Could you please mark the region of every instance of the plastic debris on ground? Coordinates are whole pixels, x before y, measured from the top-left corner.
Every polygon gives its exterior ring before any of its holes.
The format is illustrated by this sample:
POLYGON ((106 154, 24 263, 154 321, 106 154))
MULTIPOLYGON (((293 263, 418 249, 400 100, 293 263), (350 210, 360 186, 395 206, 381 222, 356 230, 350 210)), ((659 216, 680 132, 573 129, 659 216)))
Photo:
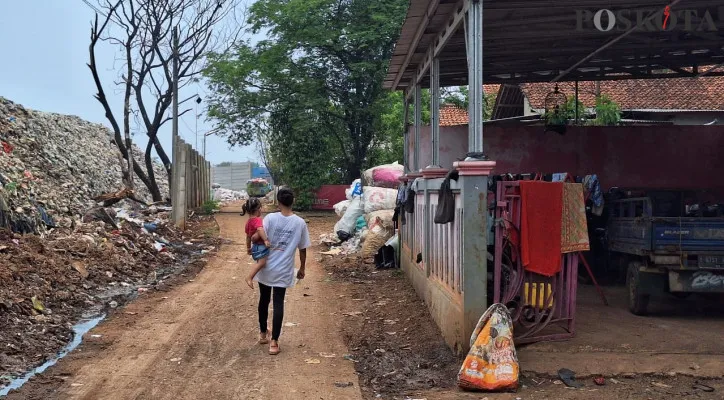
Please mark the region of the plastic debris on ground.
POLYGON ((245 190, 241 191, 237 191, 220 187, 213 190, 213 199, 223 204, 235 202, 249 199, 249 195, 245 190))
POLYGON ((335 212, 341 219, 336 223, 332 233, 320 237, 320 243, 329 246, 329 250, 321 253, 326 256, 346 256, 360 253, 364 257, 373 257, 395 233, 393 217, 397 201, 397 189, 391 188, 399 186, 399 178, 403 169, 400 164, 395 163, 369 169, 365 172, 364 183, 381 184, 381 188, 373 185, 363 186, 363 181, 359 179, 355 180, 346 191, 347 200, 342 201, 334 205, 335 212))
MULTIPOLYGON (((189 216, 186 232, 177 231, 169 221, 170 206, 155 204, 147 207, 124 199, 107 208, 93 200, 103 194, 118 191, 123 185, 119 152, 111 142, 111 132, 104 126, 84 121, 77 117, 31 111, 0 97, 0 272, 0 343, 4 344, 0 358, 0 388, 11 379, 51 358, 73 338, 72 325, 88 315, 100 315, 108 307, 121 305, 139 294, 155 288, 163 288, 171 277, 190 266, 200 268, 205 261, 201 253, 213 250, 218 242, 215 232, 216 225, 209 216, 189 216)), ((154 165, 157 183, 164 199, 168 194, 168 180, 163 165, 154 165)), ((136 180, 135 195, 148 203, 153 201, 140 180, 136 180)), ((141 150, 134 149, 136 161, 144 159, 141 150)))
MULTIPOLYGON (((2 147, 0 154, 0 228, 8 228, 17 233, 33 233, 42 235, 55 228, 69 228, 96 204, 93 198, 108 193, 114 192, 123 187, 120 152, 112 142, 112 132, 105 126, 84 121, 77 117, 34 111, 0 97, 0 140, 2 147)), ((154 172, 162 199, 168 196, 168 180, 164 166, 160 163, 154 163, 154 172)), ((148 204, 153 198, 140 180, 135 180, 134 195, 148 204)), ((134 146, 134 156, 136 160, 143 160, 143 151, 134 146)))

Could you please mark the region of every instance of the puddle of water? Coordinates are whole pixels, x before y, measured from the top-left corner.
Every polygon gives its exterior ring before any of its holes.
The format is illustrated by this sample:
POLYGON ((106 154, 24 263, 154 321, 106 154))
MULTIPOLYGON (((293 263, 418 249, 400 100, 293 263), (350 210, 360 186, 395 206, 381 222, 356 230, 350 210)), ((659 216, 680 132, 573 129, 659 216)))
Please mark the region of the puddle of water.
POLYGON ((4 397, 12 390, 18 389, 22 386, 32 377, 43 372, 50 367, 56 364, 60 360, 76 348, 82 341, 83 335, 96 326, 105 318, 105 314, 91 319, 82 320, 73 327, 73 340, 56 356, 47 361, 40 366, 30 371, 23 376, 12 380, 9 385, 3 388, 0 388, 0 397, 4 397))

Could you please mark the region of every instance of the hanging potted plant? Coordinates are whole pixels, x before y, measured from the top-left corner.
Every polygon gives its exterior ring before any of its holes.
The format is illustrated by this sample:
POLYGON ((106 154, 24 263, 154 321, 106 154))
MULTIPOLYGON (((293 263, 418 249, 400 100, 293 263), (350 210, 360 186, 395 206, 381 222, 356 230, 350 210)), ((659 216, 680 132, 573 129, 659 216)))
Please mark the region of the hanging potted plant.
POLYGON ((562 134, 565 133, 569 117, 567 107, 568 98, 560 91, 558 85, 556 85, 554 90, 547 95, 545 101, 545 112, 544 116, 545 124, 545 132, 552 131, 562 134))

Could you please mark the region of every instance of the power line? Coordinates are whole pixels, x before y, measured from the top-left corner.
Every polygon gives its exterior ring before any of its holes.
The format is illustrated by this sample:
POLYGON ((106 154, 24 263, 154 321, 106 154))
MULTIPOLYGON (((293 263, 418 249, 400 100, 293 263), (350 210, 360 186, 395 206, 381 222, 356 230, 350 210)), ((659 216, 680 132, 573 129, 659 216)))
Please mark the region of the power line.
POLYGON ((194 133, 194 129, 191 128, 189 124, 188 124, 184 118, 184 116, 181 116, 179 119, 181 120, 188 130, 192 133, 194 133))
POLYGON ((108 19, 115 24, 120 27, 123 28, 123 24, 117 20, 118 16, 117 15, 115 20, 113 17, 109 17, 108 14, 107 14, 100 10, 93 4, 88 0, 82 0, 85 4, 98 14, 99 14, 108 19))
POLYGON ((93 4, 88 0, 81 0, 87 5, 94 11, 98 14, 99 14, 107 18, 108 18, 108 15, 101 11, 93 4))

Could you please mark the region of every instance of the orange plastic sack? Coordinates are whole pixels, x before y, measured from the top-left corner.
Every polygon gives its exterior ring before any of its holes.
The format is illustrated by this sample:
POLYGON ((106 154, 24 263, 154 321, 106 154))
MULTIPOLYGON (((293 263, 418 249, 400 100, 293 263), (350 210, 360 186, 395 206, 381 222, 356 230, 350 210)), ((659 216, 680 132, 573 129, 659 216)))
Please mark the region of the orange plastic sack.
POLYGON ((458 386, 465 390, 490 391, 516 391, 519 383, 519 365, 513 341, 513 324, 508 310, 503 304, 493 304, 481 317, 471 337, 470 350, 458 375, 458 386))

